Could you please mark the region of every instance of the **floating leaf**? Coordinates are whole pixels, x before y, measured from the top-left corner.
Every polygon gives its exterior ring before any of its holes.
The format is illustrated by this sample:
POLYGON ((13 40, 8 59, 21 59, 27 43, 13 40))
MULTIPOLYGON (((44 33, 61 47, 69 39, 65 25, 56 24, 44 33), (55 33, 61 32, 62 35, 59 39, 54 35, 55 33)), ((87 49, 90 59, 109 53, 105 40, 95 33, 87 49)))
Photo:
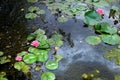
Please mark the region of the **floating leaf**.
POLYGON ((110 6, 109 5, 109 3, 107 1, 103 0, 97 0, 98 2, 97 3, 95 2, 94 1, 93 5, 99 8, 102 8, 110 6))
POLYGON ((120 42, 120 38, 117 34, 111 35, 103 35, 105 34, 101 35, 101 37, 103 41, 104 42, 108 44, 115 45, 115 44, 119 44, 120 42))
POLYGON ((36 49, 38 48, 33 47, 29 47, 28 51, 35 54, 36 55, 38 55, 42 53, 48 54, 48 50, 36 49))
POLYGON ((101 44, 101 39, 99 37, 95 36, 88 36, 85 40, 88 44, 95 45, 99 44, 100 42, 101 44))
POLYGON ((39 53, 41 54, 37 55, 37 61, 45 62, 48 58, 48 54, 46 53, 39 53))
POLYGON ((37 0, 26 0, 29 2, 33 3, 39 1, 37 0))
POLYGON ((18 70, 21 70, 25 65, 25 63, 21 61, 22 62, 17 62, 14 64, 14 68, 18 70))
POLYGON ((63 56, 59 54, 57 54, 55 55, 56 61, 57 62, 58 62, 63 59, 63 56))
POLYGON ((17 56, 23 56, 29 53, 27 51, 23 51, 19 53, 18 52, 17 56))
POLYGON ((0 77, 2 77, 6 76, 6 73, 4 72, 0 72, 0 77))
POLYGON ((23 57, 24 62, 28 64, 32 64, 33 63, 37 61, 35 60, 37 60, 35 55, 33 54, 28 54, 23 57))
POLYGON ((28 41, 35 39, 36 35, 34 33, 30 33, 32 34, 28 35, 27 40, 30 40, 28 41))
POLYGON ((35 13, 39 14, 45 14, 45 11, 44 10, 40 10, 35 13))
POLYGON ((31 12, 36 12, 40 10, 40 8, 35 6, 31 6, 27 9, 31 12))
POLYGON ((36 40, 41 41, 48 39, 47 38, 47 36, 45 35, 37 35, 36 38, 36 40))
POLYGON ((26 73, 25 74, 29 72, 30 67, 27 65, 26 65, 22 68, 22 72, 26 73))
POLYGON ((66 17, 62 16, 63 17, 59 17, 58 20, 58 21, 64 23, 62 22, 67 22, 68 20, 66 17))
POLYGON ((38 35, 42 35, 40 34, 44 35, 45 33, 45 31, 41 29, 39 29, 35 31, 34 34, 38 35))
POLYGON ((54 61, 50 61, 46 62, 46 68, 50 70, 54 70, 58 68, 58 62, 54 61))
POLYGON ((29 19, 33 19, 37 17, 37 14, 33 13, 27 13, 25 16, 25 18, 29 19))
POLYGON ((120 80, 120 75, 115 75, 115 80, 120 80))
POLYGON ((6 78, 0 77, 0 80, 9 80, 6 78))
POLYGON ((87 11, 84 16, 85 18, 85 22, 89 25, 95 25, 99 23, 102 18, 101 17, 96 11, 90 10, 92 11, 87 11))
POLYGON ((107 22, 104 22, 97 24, 95 27, 96 32, 102 33, 106 33, 113 34, 117 33, 117 28, 113 27, 108 23, 107 22))
POLYGON ((4 54, 1 50, 0 52, 0 56, 2 56, 4 54))
POLYGON ((50 48, 50 44, 48 40, 42 40, 40 43, 39 47, 37 48, 41 48, 46 49, 50 48))
POLYGON ((44 72, 41 77, 41 80, 55 80, 55 75, 53 73, 49 72, 44 72))
POLYGON ((119 65, 120 65, 120 49, 113 49, 109 50, 105 55, 104 53, 104 58, 108 59, 112 61, 112 60, 115 61, 116 64, 119 65))

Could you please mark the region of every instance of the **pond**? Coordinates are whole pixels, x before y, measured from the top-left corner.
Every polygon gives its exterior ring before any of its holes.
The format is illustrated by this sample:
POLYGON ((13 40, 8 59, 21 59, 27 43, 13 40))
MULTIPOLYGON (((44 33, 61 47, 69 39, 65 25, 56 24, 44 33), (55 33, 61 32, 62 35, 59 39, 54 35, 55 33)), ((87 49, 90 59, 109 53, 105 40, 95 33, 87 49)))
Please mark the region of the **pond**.
MULTIPOLYGON (((117 47, 116 45, 112 45, 106 44, 103 42, 97 45, 91 45, 89 44, 85 41, 86 37, 96 35, 94 30, 89 27, 84 23, 83 18, 84 15, 78 16, 75 18, 71 18, 67 20, 69 21, 62 23, 57 21, 57 17, 49 12, 51 11, 49 10, 48 10, 44 3, 36 2, 34 5, 33 3, 29 4, 29 3, 23 0, 20 1, 16 0, 10 0, 12 1, 6 0, 1 0, 0 3, 0 51, 4 52, 5 57, 6 56, 10 55, 11 56, 10 60, 12 61, 4 64, 0 64, 0 72, 5 70, 6 74, 6 77, 10 80, 40 80, 41 75, 41 71, 35 71, 34 68, 36 64, 30 65, 32 67, 30 71, 32 73, 25 74, 22 72, 15 69, 14 68, 15 59, 16 55, 22 51, 27 51, 30 45, 29 41, 27 41, 27 36, 31 33, 32 33, 38 29, 43 29, 46 33, 46 34, 49 38, 55 31, 62 35, 63 37, 63 44, 62 46, 58 48, 57 53, 58 53, 63 56, 63 59, 59 62, 59 66, 58 69, 54 70, 55 71, 44 69, 43 67, 43 70, 52 72, 55 74, 56 78, 55 80, 83 80, 81 76, 85 73, 92 74, 93 74, 97 77, 103 78, 99 80, 114 80, 115 75, 120 75, 120 66, 115 64, 115 62, 104 58, 103 55, 110 50, 117 47), (37 6, 45 10, 45 14, 38 16, 34 19, 25 19, 25 15, 28 11, 27 12, 27 7, 32 5, 37 6), (100 72, 97 76, 94 70, 99 70, 100 72)), ((105 13, 103 21, 107 21, 119 29, 120 27, 120 22, 116 25, 114 25, 113 20, 113 19, 108 18, 109 16, 109 7, 105 8, 104 7, 105 13)), ((111 6, 114 5, 118 6, 120 8, 119 3, 120 5, 120 2, 111 3, 111 6)), ((94 80, 92 79, 83 79, 86 80, 94 80)), ((55 51, 51 51, 52 54, 55 51)))

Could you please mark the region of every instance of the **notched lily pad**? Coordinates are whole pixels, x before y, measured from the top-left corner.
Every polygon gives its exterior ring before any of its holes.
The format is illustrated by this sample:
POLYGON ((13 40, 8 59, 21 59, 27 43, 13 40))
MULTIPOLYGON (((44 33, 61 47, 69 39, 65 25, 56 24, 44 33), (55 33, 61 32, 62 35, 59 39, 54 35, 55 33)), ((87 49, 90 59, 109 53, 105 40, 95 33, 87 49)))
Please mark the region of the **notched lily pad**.
POLYGON ((87 11, 84 16, 85 18, 85 22, 89 25, 95 25, 99 23, 102 18, 101 19, 101 15, 99 15, 96 11, 92 10, 91 11, 87 11))
POLYGON ((28 54, 23 57, 24 62, 28 64, 32 64, 32 63, 36 62, 37 58, 36 59, 36 55, 32 54, 28 54))
POLYGON ((54 74, 50 72, 44 72, 41 77, 41 80, 55 80, 55 78, 56 78, 54 74))
POLYGON ((33 19, 37 17, 37 14, 33 13, 27 13, 25 16, 25 18, 29 19, 33 19))
POLYGON ((108 44, 115 45, 115 44, 119 44, 120 42, 120 38, 117 34, 111 35, 106 35, 104 34, 100 36, 103 41, 104 42, 108 44))
POLYGON ((46 62, 46 68, 50 70, 54 70, 58 68, 58 62, 54 61, 50 61, 46 62))
POLYGON ((100 43, 101 43, 101 41, 100 37, 94 36, 88 36, 85 40, 87 43, 92 45, 96 45, 100 43))

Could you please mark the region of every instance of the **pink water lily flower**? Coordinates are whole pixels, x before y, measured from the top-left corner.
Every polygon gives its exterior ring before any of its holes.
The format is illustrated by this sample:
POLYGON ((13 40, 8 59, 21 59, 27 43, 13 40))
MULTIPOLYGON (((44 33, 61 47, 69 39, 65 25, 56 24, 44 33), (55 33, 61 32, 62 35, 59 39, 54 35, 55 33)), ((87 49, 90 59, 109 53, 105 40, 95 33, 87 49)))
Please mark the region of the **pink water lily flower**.
POLYGON ((97 10, 98 14, 103 15, 104 14, 104 10, 102 9, 97 9, 96 12, 97 10))
POLYGON ((38 47, 39 46, 39 42, 36 40, 32 42, 31 45, 35 47, 38 47))
POLYGON ((22 60, 22 56, 16 56, 15 60, 17 61, 21 61, 22 60))

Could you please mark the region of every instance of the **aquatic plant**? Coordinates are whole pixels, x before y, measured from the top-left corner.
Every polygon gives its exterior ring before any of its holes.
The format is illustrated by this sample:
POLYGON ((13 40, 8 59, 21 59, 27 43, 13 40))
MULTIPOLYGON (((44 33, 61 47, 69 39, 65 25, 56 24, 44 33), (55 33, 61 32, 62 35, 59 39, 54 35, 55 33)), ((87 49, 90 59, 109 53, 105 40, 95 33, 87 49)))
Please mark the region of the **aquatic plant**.
POLYGON ((12 61, 10 60, 11 56, 10 55, 6 56, 4 56, 4 54, 1 50, 0 53, 0 64, 4 64, 12 61))
MULTIPOLYGON (((42 64, 41 66, 45 67, 47 68, 45 69, 53 70, 57 69, 59 65, 59 61, 63 58, 61 55, 56 53, 57 48, 55 47, 59 47, 63 44, 62 39, 62 35, 58 34, 55 32, 52 36, 52 37, 48 39, 46 35, 45 36, 45 31, 41 29, 36 30, 33 34, 32 32, 30 35, 29 34, 27 38, 30 43, 31 41, 30 46, 28 49, 28 51, 23 51, 17 54, 17 58, 18 58, 17 60, 20 62, 16 62, 14 65, 14 68, 20 71, 23 71, 24 73, 28 73, 30 69, 29 63, 30 64, 39 63, 44 63, 45 65, 45 66, 42 64), (50 52, 49 51, 53 49, 51 48, 55 48, 55 55, 53 52, 53 55, 48 53, 50 52), (54 60, 49 60, 49 56, 54 56, 54 60), (22 60, 21 58, 22 56, 23 58, 22 60), (20 58, 20 60, 18 59, 20 58)), ((45 71, 42 73, 41 80, 47 80, 45 79, 53 80, 55 79, 55 75, 54 74, 50 72, 45 72, 45 71)), ((36 65, 35 70, 37 70, 35 71, 40 70, 40 66, 39 66, 36 65)))
POLYGON ((103 80, 101 78, 97 78, 97 74, 98 76, 100 72, 99 70, 95 70, 87 73, 83 73, 82 75, 82 79, 85 80, 103 80))
POLYGON ((111 61, 116 61, 114 62, 118 65, 120 65, 120 49, 114 48, 110 50, 107 50, 109 51, 104 54, 104 58, 105 58, 111 61))
POLYGON ((7 80, 9 79, 5 78, 6 74, 5 72, 0 72, 0 80, 7 80))

